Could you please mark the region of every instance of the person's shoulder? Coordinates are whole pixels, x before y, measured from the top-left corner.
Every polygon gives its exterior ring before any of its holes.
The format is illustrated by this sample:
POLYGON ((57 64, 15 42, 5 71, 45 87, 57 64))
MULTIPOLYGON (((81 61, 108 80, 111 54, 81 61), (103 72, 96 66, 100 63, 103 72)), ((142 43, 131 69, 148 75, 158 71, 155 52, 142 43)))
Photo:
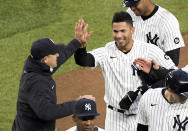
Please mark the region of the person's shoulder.
POLYGON ((98 129, 98 131, 103 131, 105 130, 99 127, 97 127, 98 129))
POLYGON ((30 84, 37 83, 46 83, 47 82, 46 78, 47 77, 38 73, 34 72, 29 73, 24 70, 23 75, 25 75, 24 78, 25 76, 24 80, 25 78, 25 82, 30 84))
POLYGON ((173 15, 171 12, 164 8, 160 6, 157 7, 159 7, 158 12, 162 14, 163 15, 169 15, 169 16, 173 15))
POLYGON ((149 44, 143 41, 135 40, 134 39, 134 43, 135 45, 140 47, 141 48, 152 48, 150 49, 156 48, 160 48, 158 46, 153 44, 149 44))
POLYGON ((163 88, 159 88, 153 89, 151 88, 147 90, 143 95, 143 97, 147 98, 147 97, 151 98, 151 96, 155 96, 161 94, 161 92, 163 88))
POLYGON ((111 42, 106 43, 105 48, 114 48, 115 46, 115 41, 111 41, 111 42))
POLYGON ((157 15, 159 18, 160 19, 165 23, 168 24, 173 24, 174 22, 178 22, 177 18, 169 11, 168 10, 164 8, 159 6, 158 15, 157 15))
POLYGON ((76 126, 72 127, 64 131, 76 131, 76 126))
POLYGON ((188 73, 188 65, 186 65, 186 66, 182 68, 182 70, 188 73))
POLYGON ((163 50, 161 49, 156 45, 152 44, 150 44, 145 42, 139 41, 135 41, 135 43, 139 46, 141 47, 139 48, 142 48, 153 51, 154 50, 159 52, 163 50))
POLYGON ((105 46, 107 47, 112 46, 115 44, 115 41, 111 41, 107 43, 106 44, 105 46))

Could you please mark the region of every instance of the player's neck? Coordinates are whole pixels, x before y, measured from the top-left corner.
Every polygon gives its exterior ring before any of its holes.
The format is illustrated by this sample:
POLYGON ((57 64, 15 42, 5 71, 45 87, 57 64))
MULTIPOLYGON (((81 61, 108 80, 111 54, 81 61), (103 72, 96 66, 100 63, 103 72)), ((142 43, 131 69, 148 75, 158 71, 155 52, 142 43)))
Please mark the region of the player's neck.
POLYGON ((177 98, 175 99, 172 95, 174 94, 170 93, 167 89, 164 94, 165 97, 169 103, 179 103, 183 104, 187 101, 185 100, 177 100, 177 98))
POLYGON ((118 50, 120 50, 124 53, 127 53, 132 49, 133 45, 133 41, 134 43, 133 39, 131 39, 128 45, 121 49, 118 50))
POLYGON ((152 15, 150 14, 154 11, 155 7, 155 4, 151 3, 148 4, 148 9, 147 10, 143 16, 147 16, 152 15))
POLYGON ((173 101, 169 91, 167 90, 165 90, 164 96, 169 103, 174 103, 174 101, 173 101))

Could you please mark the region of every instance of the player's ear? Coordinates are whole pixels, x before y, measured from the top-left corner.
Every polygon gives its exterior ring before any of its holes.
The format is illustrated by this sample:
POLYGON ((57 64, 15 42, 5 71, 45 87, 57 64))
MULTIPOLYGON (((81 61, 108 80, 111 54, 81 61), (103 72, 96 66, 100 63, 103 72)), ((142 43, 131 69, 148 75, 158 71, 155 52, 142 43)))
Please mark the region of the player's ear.
POLYGON ((133 34, 135 30, 135 28, 133 26, 131 29, 131 33, 133 34))
POLYGON ((73 114, 72 119, 75 123, 76 121, 76 116, 74 115, 73 114))
POLYGON ((42 64, 43 63, 47 63, 48 61, 48 57, 46 55, 45 57, 41 59, 42 64))

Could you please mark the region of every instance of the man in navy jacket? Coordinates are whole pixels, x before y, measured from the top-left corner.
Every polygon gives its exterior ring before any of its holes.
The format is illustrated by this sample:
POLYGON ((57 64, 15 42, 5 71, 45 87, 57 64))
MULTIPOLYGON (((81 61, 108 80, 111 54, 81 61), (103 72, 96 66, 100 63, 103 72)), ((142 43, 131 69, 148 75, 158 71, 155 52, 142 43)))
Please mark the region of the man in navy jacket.
MULTIPOLYGON (((90 33, 87 33, 87 25, 81 18, 77 23, 75 27, 75 38, 70 43, 65 46, 64 44, 55 44, 51 39, 47 38, 43 38, 36 41, 32 44, 31 51, 31 55, 29 55, 25 63, 22 76, 21 77, 18 97, 17 104, 17 114, 12 127, 12 131, 55 131, 55 120, 59 118, 65 117, 73 114, 73 108, 75 101, 71 101, 60 104, 57 104, 56 91, 56 86, 55 82, 52 78, 52 74, 69 58, 70 58, 75 51, 83 44, 86 42, 89 37, 90 33)), ((86 95, 81 97, 92 99, 96 99, 90 95, 86 95)))

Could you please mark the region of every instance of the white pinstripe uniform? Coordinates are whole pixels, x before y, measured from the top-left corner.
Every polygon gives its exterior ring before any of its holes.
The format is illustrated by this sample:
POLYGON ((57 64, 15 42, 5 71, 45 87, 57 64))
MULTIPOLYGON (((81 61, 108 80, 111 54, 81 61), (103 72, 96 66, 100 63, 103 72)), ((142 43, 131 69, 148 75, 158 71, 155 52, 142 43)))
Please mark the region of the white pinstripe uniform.
POLYGON ((186 66, 182 68, 182 70, 188 73, 188 65, 186 65, 186 66))
POLYGON ((149 18, 145 20, 143 20, 141 16, 136 16, 133 11, 129 8, 128 7, 127 11, 131 16, 133 20, 133 24, 135 28, 135 31, 133 35, 133 39, 145 42, 154 44, 158 46, 165 52, 169 51, 182 47, 184 47, 184 42, 182 36, 180 32, 179 23, 175 16, 165 9, 159 6, 158 10, 154 15, 149 18))
MULTIPOLYGON (((137 41, 134 41, 132 49, 126 54, 120 51, 116 46, 114 41, 106 44, 106 46, 94 50, 90 52, 94 57, 95 59, 95 66, 99 66, 102 70, 105 82, 105 94, 104 99, 108 107, 108 105, 110 105, 118 109, 120 109, 119 104, 120 101, 125 95, 128 91, 134 91, 138 88, 137 87, 141 85, 141 81, 136 72, 132 67, 134 60, 139 57, 145 58, 149 60, 154 59, 161 65, 167 69, 172 68, 176 68, 174 64, 170 58, 164 57, 165 56, 163 51, 161 50, 156 46, 151 44, 141 43, 137 41)), ((110 131, 136 131, 136 115, 134 116, 128 116, 113 110, 107 108, 106 112, 105 129, 105 130, 110 131)), ((136 114, 137 112, 137 107, 140 95, 135 101, 128 111, 124 112, 127 114, 136 114)))
POLYGON ((146 92, 142 97, 139 104, 138 111, 137 122, 143 125, 148 125, 148 131, 188 131, 188 102, 187 100, 185 104, 176 103, 172 104, 168 103, 166 99, 162 96, 162 89, 164 88, 159 88, 155 89, 151 89, 146 92))

